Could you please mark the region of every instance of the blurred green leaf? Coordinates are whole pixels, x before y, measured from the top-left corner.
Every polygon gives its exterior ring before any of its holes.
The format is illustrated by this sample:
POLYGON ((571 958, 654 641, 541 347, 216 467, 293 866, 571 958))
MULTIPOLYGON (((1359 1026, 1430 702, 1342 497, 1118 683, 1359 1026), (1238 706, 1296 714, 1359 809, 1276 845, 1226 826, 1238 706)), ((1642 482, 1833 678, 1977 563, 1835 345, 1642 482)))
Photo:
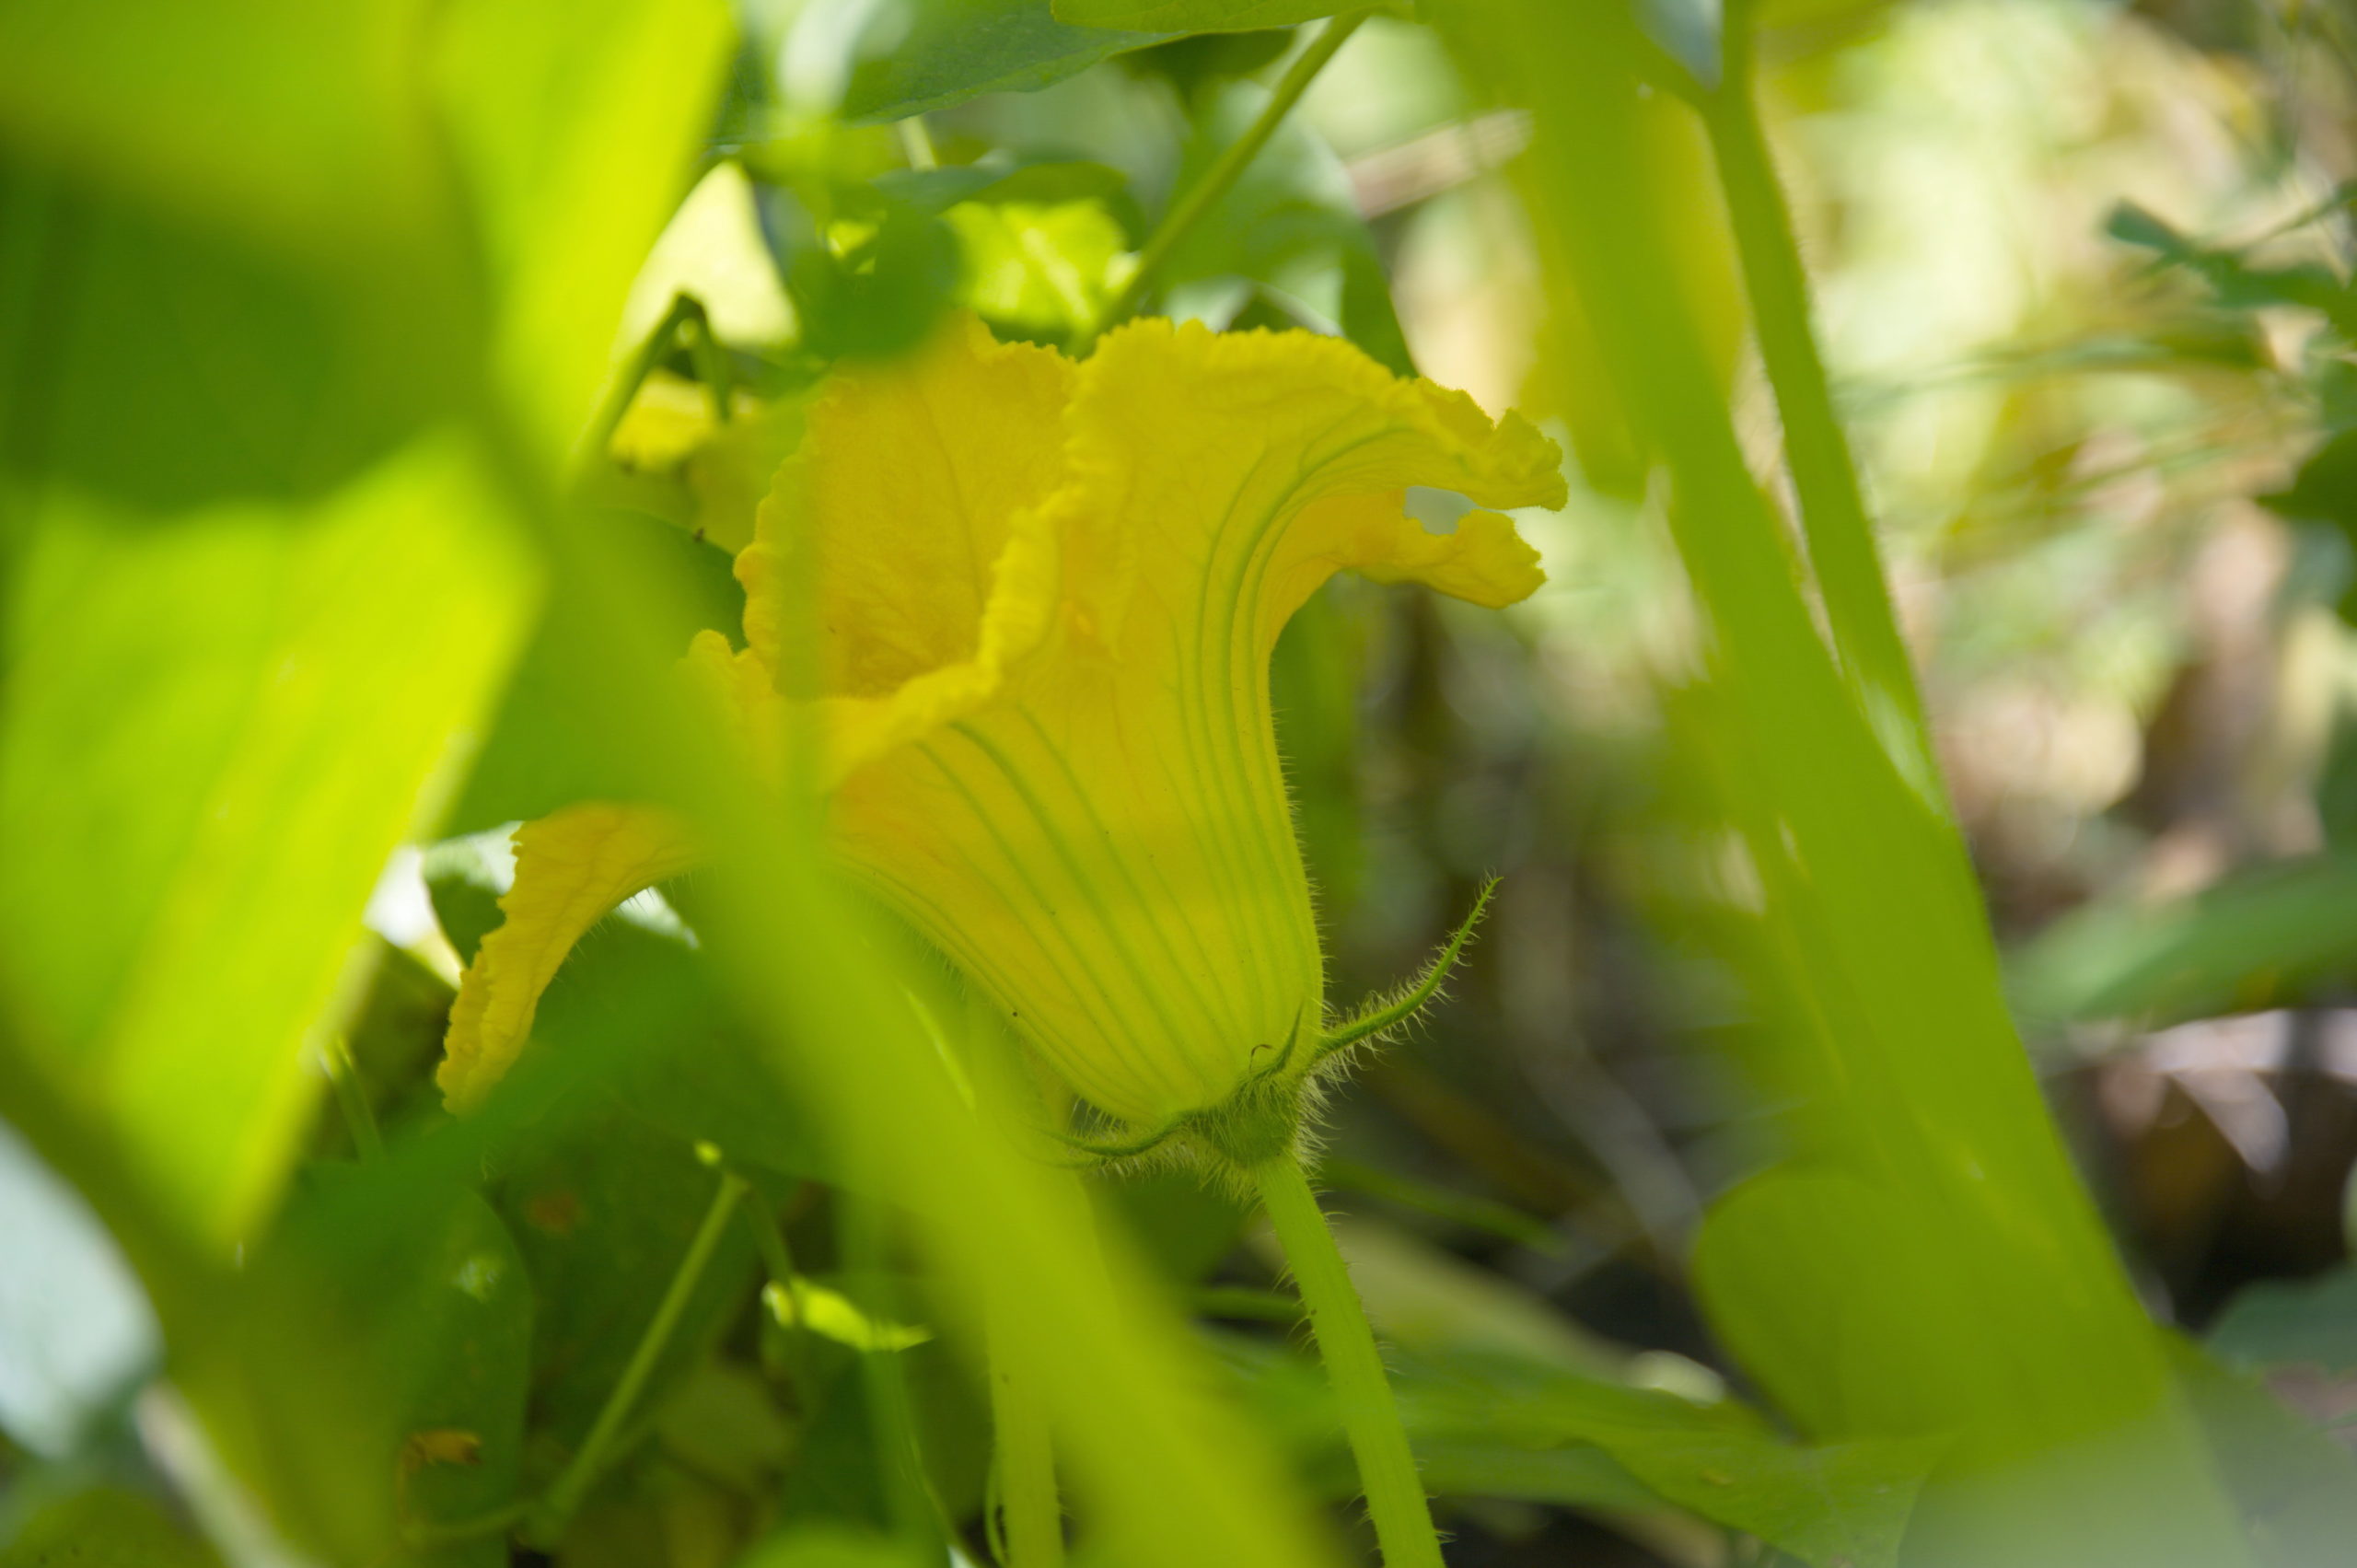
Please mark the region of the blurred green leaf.
POLYGON ((824 357, 886 358, 907 352, 924 340, 951 298, 960 275, 957 239, 942 217, 902 203, 888 204, 870 238, 843 255, 816 238, 795 250, 787 273, 787 286, 804 322, 807 346, 824 357))
MULTIPOLYGON (((1777 1433, 1755 1410, 1725 1397, 1707 1372, 1670 1357, 1635 1358, 1588 1334, 1533 1294, 1387 1226, 1354 1218, 1337 1227, 1353 1275, 1389 1348, 1403 1411, 1417 1446, 1463 1494, 1565 1501, 1575 1489, 1596 1489, 1580 1502, 1609 1506, 1627 1487, 1764 1539, 1822 1568, 1848 1559, 1857 1567, 1891 1563, 1923 1480, 1945 1445, 1937 1438, 1805 1446, 1777 1433), (1479 1467, 1496 1456, 1515 1456, 1492 1472, 1479 1467)), ((1295 1425, 1333 1441, 1329 1415, 1295 1425)))
POLYGON ((1177 32, 1243 31, 1276 28, 1369 8, 1367 0, 1339 4, 1332 0, 1054 0, 1053 14, 1058 19, 1082 27, 1150 29, 1177 32))
POLYGON ((890 1353, 907 1350, 929 1342, 934 1337, 931 1330, 921 1325, 904 1324, 868 1311, 831 1285, 797 1276, 786 1295, 794 1325, 861 1353, 890 1353))
MULTIPOLYGON (((635 1114, 679 1139, 716 1145, 733 1161, 774 1172, 834 1179, 841 1174, 826 1140, 757 1058, 751 1031, 709 968, 708 960, 679 934, 649 930, 618 919, 593 935, 552 987, 534 1035, 549 1051, 591 1056, 611 1051, 619 1060, 614 1074, 635 1114)), ((691 881, 669 885, 670 893, 694 916, 691 881)))
MULTIPOLYGON (((1729 1400, 1708 1405, 1503 1356, 1471 1356, 1432 1365, 1402 1364, 1400 1395, 1419 1451, 1462 1446, 1559 1452, 1582 1445, 1595 1446, 1657 1497, 1716 1522, 1758 1537, 1818 1568, 1891 1568, 1919 1490, 1943 1445, 1934 1440, 1862 1442, 1820 1447, 1794 1444, 1776 1434, 1757 1413, 1729 1400)), ((1467 1475, 1475 1494, 1514 1495, 1467 1475)))
POLYGON ((1562 1238, 1548 1224, 1509 1205, 1399 1175, 1382 1167, 1328 1156, 1318 1164, 1319 1184, 1336 1191, 1359 1192, 1471 1229, 1481 1231, 1539 1252, 1562 1252, 1562 1238))
MULTIPOLYGON (((2344 560, 2357 545, 2357 431, 2349 427, 2357 421, 2351 411, 2352 367, 2334 360, 2322 381, 2321 401, 2328 436, 2301 464, 2288 487, 2256 498, 2286 520, 2320 526, 2338 537, 2344 560)), ((2344 582, 2334 607, 2344 621, 2357 621, 2357 581, 2344 582)))
POLYGON ((2211 1329, 2205 1340, 2210 1353, 2229 1365, 2246 1368, 2310 1365, 2328 1373, 2357 1373, 2357 1268, 2346 1264, 2304 1281, 2258 1281, 2237 1293, 2211 1329))
POLYGON ((250 1231, 291 1159, 317 1086, 304 1045, 350 993, 363 908, 391 848, 426 819, 506 670, 532 589, 532 574, 453 441, 408 450, 306 517, 259 507, 223 508, 165 530, 90 502, 59 496, 39 518, 8 610, 6 708, 0 719, 0 910, 7 981, 31 1062, 110 1139, 156 1208, 223 1249, 250 1231))
MULTIPOLYGON (((568 1450, 584 1436, 629 1362, 712 1202, 718 1176, 697 1158, 690 1144, 617 1110, 593 1117, 568 1130, 546 1148, 524 1154, 504 1185, 499 1202, 518 1242, 542 1307, 532 1360, 534 1426, 568 1450)), ((701 1362, 726 1316, 748 1300, 755 1262, 749 1231, 734 1225, 726 1230, 647 1387, 656 1402, 682 1374, 701 1362)))
MULTIPOLYGON (((1387 1360, 1426 1483, 1434 1493, 1640 1510, 1668 1504, 1765 1540, 1817 1568, 1891 1568, 1924 1478, 1944 1446, 1935 1440, 1868 1441, 1817 1447, 1782 1437, 1755 1411, 1728 1399, 1707 1402, 1596 1376, 1505 1349, 1392 1347, 1387 1360)), ((1256 1397, 1274 1420, 1311 1448, 1315 1471, 1341 1494, 1353 1489, 1329 1391, 1315 1368, 1297 1357, 1237 1342, 1235 1353, 1252 1370, 1256 1397)))
MULTIPOLYGON (((462 840, 438 844, 425 854, 422 868, 438 926, 463 965, 471 964, 482 939, 502 923, 505 916, 497 905, 502 891, 488 865, 488 847, 480 840, 462 840)), ((435 1042, 438 1050, 443 1030, 436 1032, 435 1042)))
POLYGON ((2153 1026, 2296 1000, 2313 985, 2343 974, 2357 958, 2357 858, 2327 855, 2237 871, 2192 897, 2153 902, 2127 899, 2093 903, 2059 919, 2013 956, 2010 977, 2015 1005, 2026 1018, 2049 1022, 2113 1017, 2153 1026))
POLYGON ((1114 204, 1124 199, 1128 177, 1109 165, 1084 160, 1049 160, 1023 163, 994 159, 971 165, 887 171, 872 183, 889 200, 902 201, 926 211, 941 212, 962 203, 1050 204, 1094 200, 1114 204))
POLYGON ((2296 1414, 2248 1377, 2222 1366, 2196 1347, 2180 1342, 2173 1345, 2178 1379, 2244 1519, 2255 1560, 2263 1568, 2318 1568, 2340 1560, 2357 1535, 2357 1460, 2343 1445, 2296 1414))
POLYGON ((795 1465, 782 1490, 780 1522, 788 1527, 885 1527, 889 1516, 876 1428, 863 1380, 865 1369, 858 1353, 833 1341, 796 1334, 792 1353, 796 1403, 801 1421, 795 1465))
POLYGON ((1211 1189, 1189 1173, 1163 1174, 1091 1185, 1090 1196, 1109 1224, 1118 1224, 1133 1241, 1138 1252, 1175 1286, 1192 1287, 1204 1279, 1235 1247, 1250 1216, 1248 1209, 1226 1192, 1211 1189))
MULTIPOLYGON (((1805 1430, 1827 1432, 1903 1432, 1922 1391, 1875 1381, 1871 1370, 1906 1353, 1922 1338, 1961 1340, 1968 1334, 1971 1307, 1953 1249, 1923 1237, 1901 1198, 1839 1175, 1782 1169, 1756 1178, 1721 1200, 1709 1213, 1694 1246, 1695 1288, 1733 1355, 1805 1430), (1809 1282, 1837 1270, 1848 1283, 1848 1310, 1827 1314, 1809 1282)), ((1959 1405, 1974 1398, 1968 1365, 1918 1368, 1917 1385, 1950 1382, 1938 1395, 1959 1405)))
POLYGON ((1586 1509, 1607 1509, 1640 1515, 1661 1508, 1663 1499, 1631 1474, 1604 1447, 1584 1443, 1555 1448, 1519 1447, 1471 1440, 1462 1442, 1420 1437, 1414 1441, 1419 1470, 1428 1491, 1436 1497, 1492 1497, 1586 1509))
POLYGON ((363 0, 325 7, 290 0, 228 0, 195 11, 163 0, 133 0, 100 10, 63 0, 29 0, 0 9, 0 142, 46 150, 75 173, 238 233, 258 228, 274 247, 342 254, 439 221, 432 132, 412 93, 417 41, 432 8, 417 0, 363 0))
POLYGON ((1290 27, 1248 31, 1192 34, 1122 57, 1121 67, 1134 75, 1167 79, 1183 103, 1194 104, 1205 90, 1226 79, 1253 75, 1283 58, 1292 48, 1295 35, 1290 27))
POLYGON ((1117 265, 1128 249, 1122 228, 1100 203, 1086 200, 1046 204, 964 203, 948 210, 944 217, 958 238, 964 259, 964 276, 958 299, 996 327, 1062 337, 1092 328, 1102 317, 1123 275, 1117 265))
MULTIPOLYGON (((547 610, 523 653, 462 791, 439 829, 447 836, 468 834, 541 816, 562 806, 586 799, 647 799, 658 794, 660 769, 616 728, 607 695, 584 678, 586 640, 600 634, 567 585, 559 581, 548 596, 547 610)), ((633 672, 637 679, 675 687, 674 667, 696 632, 709 628, 734 634, 742 621, 743 598, 727 552, 653 519, 618 512, 584 512, 571 525, 598 531, 648 585, 648 603, 665 611, 666 650, 662 659, 633 672)))
POLYGON ((901 203, 923 212, 941 215, 958 203, 978 199, 1004 178, 1002 170, 989 166, 971 165, 888 170, 871 182, 874 190, 888 201, 901 203))
MULTIPOLYGON (((1297 117, 1288 117, 1248 167, 1169 254, 1156 284, 1174 311, 1210 316, 1214 326, 1224 326, 1250 290, 1233 287, 1238 282, 1255 285, 1294 324, 1342 334, 1397 374, 1415 373, 1391 300, 1388 281, 1340 160, 1297 117)), ((1197 121, 1175 187, 1184 190, 1251 123, 1269 98, 1259 83, 1236 81, 1218 93, 1197 121)))
POLYGON ((2325 317, 2345 340, 2357 327, 2357 302, 2340 280, 2321 264, 2271 266, 2255 262, 2241 250, 2203 244, 2184 235, 2134 202, 2123 201, 2114 207, 2106 223, 2107 233, 2121 242, 2156 252, 2162 263, 2184 268, 2201 281, 2220 307, 2244 311, 2270 306, 2293 306, 2314 310, 2325 317))
MULTIPOLYGON (((371 1542, 379 1561, 476 1568, 505 1562, 505 1545, 494 1537, 435 1551, 384 1559, 404 1523, 446 1524, 474 1518, 515 1499, 523 1483, 524 1428, 535 1301, 517 1246, 490 1207, 470 1190, 381 1165, 311 1167, 278 1227, 250 1262, 244 1309, 285 1314, 309 1324, 332 1358, 314 1368, 337 1379, 322 1388, 295 1378, 269 1379, 261 1394, 289 1407, 282 1432, 333 1444, 362 1459, 366 1493, 342 1500, 328 1527, 345 1551, 371 1542)), ((269 1496, 283 1518, 319 1509, 321 1498, 269 1496)))
POLYGON ((881 122, 943 109, 985 92, 1037 90, 1067 78, 1109 56, 1162 41, 1167 32, 1109 31, 1069 25, 1051 13, 1047 0, 906 0, 894 14, 905 19, 906 31, 895 33, 892 45, 856 63, 839 112, 854 123, 881 122))
POLYGON ((460 393, 482 335, 464 291, 426 266, 320 264, 171 212, 72 182, 0 150, 0 472, 52 479, 118 499, 131 509, 166 513, 222 499, 312 500, 344 484, 386 455, 460 393))
POLYGON ((470 0, 447 8, 435 82, 473 203, 493 283, 495 378, 545 461, 561 462, 582 438, 613 360, 614 337, 628 288, 656 236, 690 187, 693 159, 725 81, 734 22, 723 0, 526 0, 525 4, 470 0))
POLYGON ((657 1435, 666 1447, 703 1473, 724 1481, 746 1497, 765 1499, 792 1458, 796 1434, 768 1384, 757 1374, 738 1363, 710 1360, 689 1375, 656 1416, 657 1435))
POLYGON ((800 1527, 770 1539, 747 1559, 743 1568, 912 1568, 923 1559, 915 1550, 880 1536, 850 1530, 839 1526, 800 1527))
MULTIPOLYGON (((454 992, 450 984, 412 952, 374 940, 373 981, 344 1037, 359 1087, 380 1122, 394 1126, 412 1121, 423 1101, 438 1108, 438 1095, 431 1089, 431 1072, 438 1061, 454 992)), ((346 1158, 356 1156, 346 1118, 339 1109, 331 1114, 323 1109, 319 1123, 331 1131, 322 1153, 346 1158)))
POLYGON ((171 1518, 153 1499, 121 1487, 97 1487, 74 1493, 39 1507, 0 1548, 0 1568, 220 1568, 220 1560, 204 1541, 171 1518))

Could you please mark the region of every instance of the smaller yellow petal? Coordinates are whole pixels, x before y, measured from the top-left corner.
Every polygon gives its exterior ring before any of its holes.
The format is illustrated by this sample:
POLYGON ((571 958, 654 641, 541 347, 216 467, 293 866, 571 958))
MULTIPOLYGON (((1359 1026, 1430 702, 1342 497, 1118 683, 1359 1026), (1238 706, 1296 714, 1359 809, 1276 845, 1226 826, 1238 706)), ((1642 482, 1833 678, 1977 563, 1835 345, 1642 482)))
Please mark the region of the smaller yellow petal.
POLYGON ((777 469, 791 454, 801 436, 802 410, 789 401, 745 411, 726 426, 719 426, 686 458, 680 471, 695 502, 692 523, 699 535, 708 542, 733 552, 745 547, 754 537, 756 514, 777 469))
POLYGON ((510 890, 500 901, 505 923, 487 935, 462 976, 436 1079, 450 1110, 464 1111, 479 1106, 512 1064, 529 1035, 539 1001, 568 954, 588 929, 627 898, 696 864, 701 858, 676 816, 651 807, 593 803, 570 807, 524 826, 515 834, 516 877, 510 890))
POLYGON ((1057 540, 1052 523, 1044 512, 1033 508, 1010 518, 1008 538, 993 564, 976 650, 969 659, 917 675, 886 696, 822 698, 828 751, 824 786, 831 787, 858 767, 971 712, 998 695, 1011 666, 1039 646, 1051 626, 1060 590, 1057 540))
MULTIPOLYGON (((782 467, 761 509, 756 540, 737 554, 737 574, 746 591, 746 659, 795 701, 814 701, 826 755, 815 782, 828 789, 877 758, 966 715, 1001 691, 1012 666, 1039 646, 1052 624, 1061 573, 1058 526, 1041 508, 1062 472, 1062 412, 1076 371, 1059 353, 1027 343, 998 343, 977 318, 958 316, 907 359, 841 369, 810 405, 802 448, 782 467)), ((711 649, 697 656, 716 669, 711 649)))
POLYGON ((726 731, 741 745, 757 778, 774 788, 782 785, 787 776, 784 760, 787 731, 784 700, 776 689, 774 673, 761 655, 752 649, 735 650, 722 633, 706 629, 694 636, 680 665, 688 679, 711 694, 726 731))
POLYGON ((978 656, 996 574, 1021 520, 1051 494, 1062 472, 1062 416, 1076 370, 1057 352, 1026 343, 997 343, 976 318, 953 317, 927 344, 901 361, 840 368, 808 406, 802 447, 781 469, 760 511, 755 543, 737 559, 747 595, 747 643, 785 678, 792 695, 882 698, 919 677, 978 656), (816 631, 813 646, 792 649, 786 639, 816 631), (815 690, 796 679, 807 657, 815 690))

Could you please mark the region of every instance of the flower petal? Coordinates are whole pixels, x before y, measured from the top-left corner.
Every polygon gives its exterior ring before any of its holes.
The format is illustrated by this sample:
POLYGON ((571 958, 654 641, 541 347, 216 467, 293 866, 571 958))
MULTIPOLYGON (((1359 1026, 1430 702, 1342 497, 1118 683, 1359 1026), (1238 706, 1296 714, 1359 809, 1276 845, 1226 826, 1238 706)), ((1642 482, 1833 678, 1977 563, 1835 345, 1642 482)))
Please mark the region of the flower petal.
POLYGON ((1537 552, 1516 533, 1512 520, 1493 511, 1473 511, 1459 518, 1453 533, 1434 534, 1401 511, 1397 494, 1376 496, 1335 498, 1307 506, 1291 529, 1271 572, 1267 634, 1271 643, 1294 610, 1334 572, 1352 569, 1378 583, 1415 582, 1485 608, 1500 609, 1527 598, 1545 581, 1537 552))
POLYGON ((1214 334, 1200 326, 1147 319, 1109 333, 1085 368, 1074 404, 1069 466, 1079 487, 1059 497, 1074 598, 1086 622, 1127 656, 1121 630, 1136 595, 1167 600, 1178 583, 1215 583, 1222 593, 1203 596, 1200 641, 1217 657, 1219 636, 1207 619, 1235 610, 1268 645, 1297 606, 1334 570, 1355 567, 1387 579, 1414 578, 1487 605, 1512 601, 1538 586, 1534 556, 1515 552, 1510 528, 1468 517, 1456 535, 1430 536, 1403 516, 1403 492, 1411 485, 1454 491, 1486 508, 1562 505, 1567 492, 1556 447, 1516 414, 1493 424, 1465 394, 1395 377, 1346 342, 1298 332, 1214 334))
POLYGON ((761 506, 755 543, 738 556, 738 574, 748 591, 748 644, 790 694, 823 700, 832 777, 983 701, 998 688, 1007 664, 1034 647, 1048 626, 1057 568, 1053 538, 1038 510, 1062 475, 1062 419, 1074 368, 1052 349, 995 343, 976 318, 957 318, 911 360, 840 370, 809 412, 807 437, 761 506), (787 628, 816 622, 817 647, 787 647, 787 628))
POLYGON ((1348 343, 1297 333, 1226 335, 1151 320, 1109 333, 1080 370, 1066 419, 1065 477, 1038 513, 1052 526, 1062 565, 1060 611, 1028 656, 1004 664, 1003 686, 842 780, 830 818, 837 854, 956 959, 1075 1091, 1126 1121, 1148 1129, 1225 1103, 1256 1074, 1298 1073, 1308 1060, 1295 1048, 1323 1023, 1322 956, 1274 744, 1267 657, 1284 619, 1335 569, 1422 581, 1480 603, 1507 603, 1538 585, 1535 558, 1494 513, 1466 517, 1454 535, 1431 536, 1401 514, 1406 486, 1444 487, 1493 507, 1560 501, 1557 452, 1519 419, 1494 425, 1464 396, 1394 377, 1348 343))
POLYGON ((500 902, 505 923, 487 935, 462 976, 436 1077, 449 1109, 461 1112, 479 1106, 512 1064, 529 1034, 539 1001, 573 947, 593 924, 630 896, 693 866, 701 858, 676 816, 652 807, 593 803, 570 807, 521 827, 515 835, 516 877, 500 902))

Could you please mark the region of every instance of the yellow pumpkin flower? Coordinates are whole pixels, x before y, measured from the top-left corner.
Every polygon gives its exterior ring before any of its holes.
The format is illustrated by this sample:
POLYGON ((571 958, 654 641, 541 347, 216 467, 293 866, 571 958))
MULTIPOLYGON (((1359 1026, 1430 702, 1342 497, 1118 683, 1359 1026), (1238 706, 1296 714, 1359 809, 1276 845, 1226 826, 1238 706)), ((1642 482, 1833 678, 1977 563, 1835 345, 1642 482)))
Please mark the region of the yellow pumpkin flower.
MULTIPOLYGON (((1454 490, 1487 508, 1562 504, 1557 450, 1515 414, 1493 425, 1464 395, 1393 377, 1344 342, 1296 332, 1228 334, 1148 319, 1109 332, 1086 362, 991 336, 966 319, 905 362, 842 369, 810 412, 803 448, 782 469, 737 568, 748 593, 745 649, 703 633, 690 658, 724 692, 769 772, 788 733, 819 736, 830 848, 849 872, 952 958, 1028 1044, 1086 1102, 1149 1138, 1186 1126, 1241 1161, 1232 1110, 1253 1106, 1251 1142, 1291 1136, 1302 1084, 1340 1037, 1328 1029, 1320 947, 1274 738, 1268 660, 1284 621, 1335 571, 1422 584, 1486 607, 1520 600, 1542 581, 1534 552, 1495 511, 1472 511, 1441 535, 1404 515, 1406 487, 1454 490), (815 725, 788 726, 786 705, 804 703, 815 725)), ((526 829, 505 926, 468 970, 440 1080, 454 1107, 477 1100, 520 1049, 539 992, 591 916, 680 864, 677 830, 644 813, 598 806, 526 829)))

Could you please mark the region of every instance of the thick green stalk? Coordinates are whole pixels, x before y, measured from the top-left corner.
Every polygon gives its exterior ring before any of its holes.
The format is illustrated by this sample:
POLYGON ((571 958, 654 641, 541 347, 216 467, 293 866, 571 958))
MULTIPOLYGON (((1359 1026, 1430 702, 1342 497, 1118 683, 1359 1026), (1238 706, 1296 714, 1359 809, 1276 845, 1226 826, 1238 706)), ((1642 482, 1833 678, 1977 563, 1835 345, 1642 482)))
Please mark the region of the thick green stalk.
POLYGON ((1318 75, 1370 13, 1363 12, 1335 17, 1288 69, 1260 114, 1238 140, 1226 148, 1202 178, 1176 198, 1141 253, 1138 266, 1105 317, 1106 326, 1118 325, 1138 310, 1156 273, 1183 238, 1248 167, 1318 75))
POLYGON ((1442 1559, 1428 1504, 1369 1323, 1326 1219, 1297 1160, 1288 1154, 1254 1170, 1265 1210, 1285 1252, 1341 1411, 1387 1568, 1442 1568, 1442 1559))
MULTIPOLYGON (((1026 1347, 1023 1296, 1002 1281, 985 1293, 996 1483, 994 1544, 1002 1568, 1061 1568, 1065 1560, 1063 1516, 1043 1369, 1026 1347)), ((1046 1095, 987 1001, 970 990, 965 996, 965 1056, 985 1122, 1019 1140, 1028 1130, 1053 1123, 1046 1095)), ((1053 1179, 1058 1197, 1072 1202, 1076 1233, 1090 1237, 1086 1199, 1068 1172, 1053 1179)))
POLYGON ((556 1481, 533 1508, 525 1534, 531 1543, 544 1547, 554 1545, 605 1464, 609 1451, 669 1341, 725 1230, 737 1202, 747 1190, 747 1184, 734 1173, 723 1171, 715 1196, 633 1353, 583 1442, 556 1481))
POLYGON ((1930 754, 1912 668, 1893 613, 1852 454, 1837 411, 1813 329, 1811 292, 1785 197, 1765 139, 1754 83, 1751 6, 1738 0, 1727 16, 1725 80, 1703 103, 1703 113, 1730 218, 1758 344, 1781 418, 1786 456, 1814 570, 1839 657, 1846 673, 1869 702, 1869 715, 1889 745, 1888 719, 1902 721, 1910 744, 1923 760, 1930 754))
POLYGON ((1062 1568, 1065 1556, 1062 1516, 1049 1417, 1035 1374, 1012 1353, 1020 1336, 1008 1332, 1004 1317, 1020 1307, 999 1295, 991 1305, 989 1372, 1000 1513, 1004 1536, 1003 1568, 1062 1568))

